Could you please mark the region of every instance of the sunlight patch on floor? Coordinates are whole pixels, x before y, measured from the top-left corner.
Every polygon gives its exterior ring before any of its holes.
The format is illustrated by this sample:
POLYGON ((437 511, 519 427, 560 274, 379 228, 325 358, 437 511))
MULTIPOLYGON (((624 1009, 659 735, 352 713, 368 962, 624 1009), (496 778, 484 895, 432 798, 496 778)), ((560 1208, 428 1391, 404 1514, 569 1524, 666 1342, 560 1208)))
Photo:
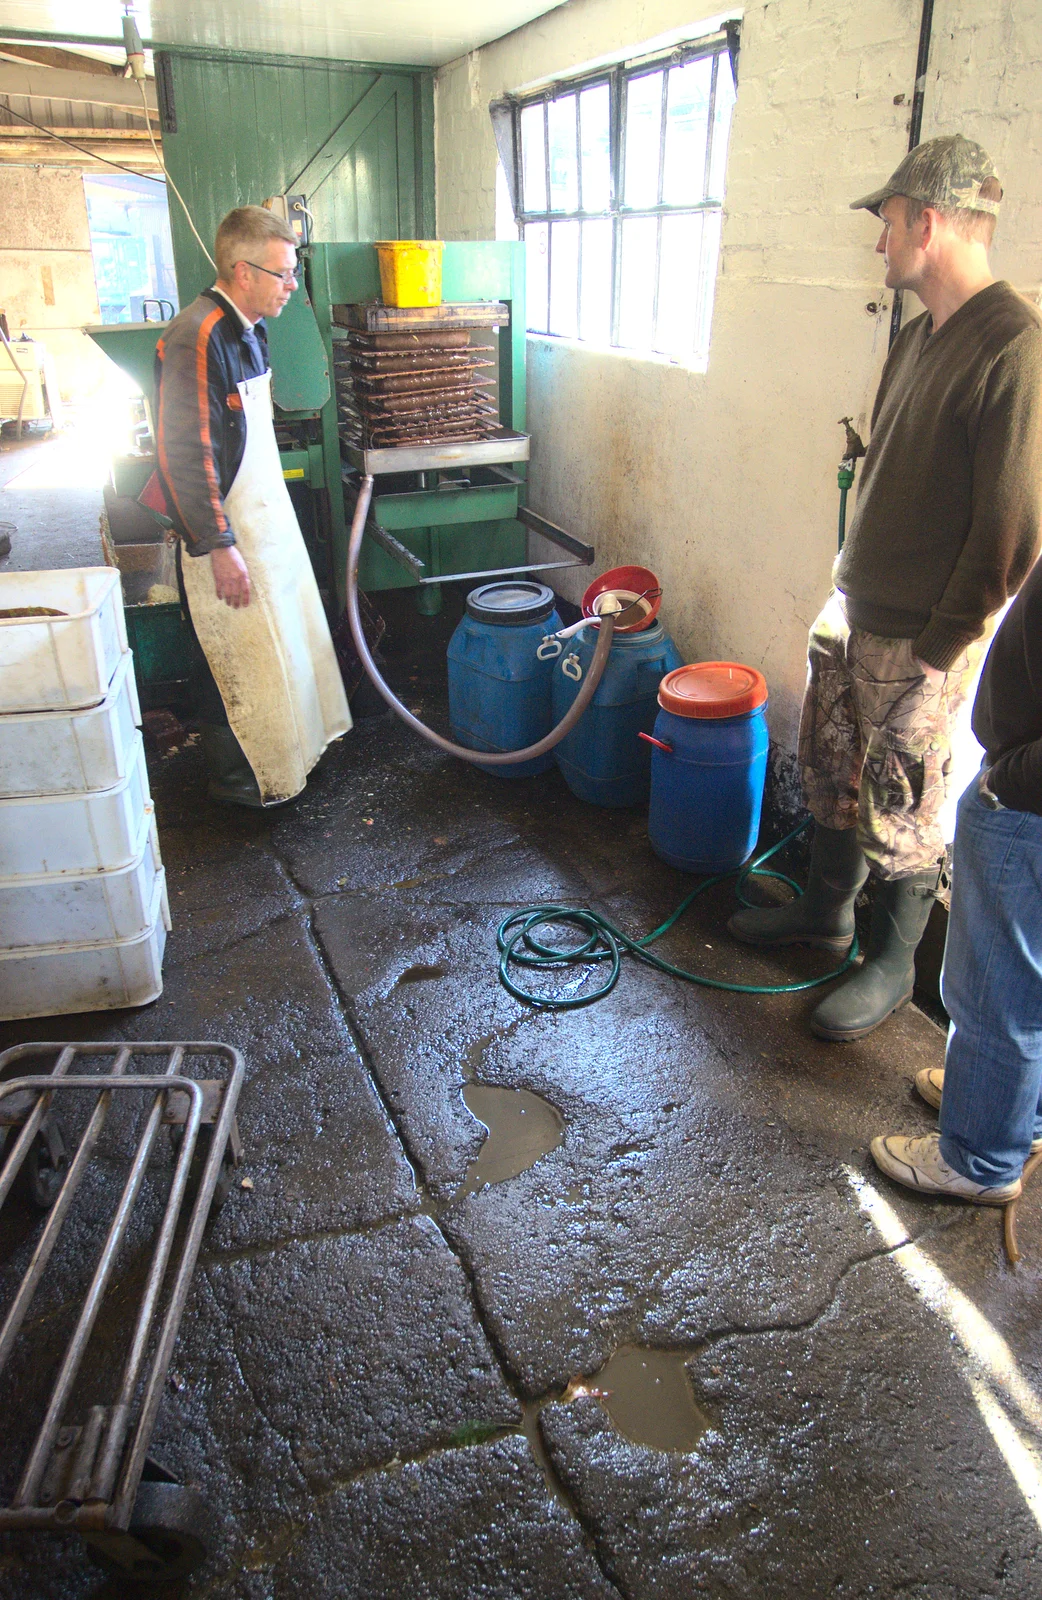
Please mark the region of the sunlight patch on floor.
POLYGON ((91 401, 72 413, 72 422, 51 441, 40 446, 27 467, 7 482, 5 492, 19 493, 38 490, 71 489, 101 489, 108 480, 112 456, 127 453, 130 446, 130 395, 124 383, 117 379, 107 385, 91 401))
POLYGON ((903 1275, 939 1319, 945 1322, 970 1366, 964 1373, 979 1412, 1038 1526, 1042 1530, 1042 1458, 1011 1419, 1005 1406, 1012 1405, 1035 1434, 1042 1435, 1042 1401, 1025 1377, 1009 1345, 974 1304, 910 1238, 898 1213, 857 1170, 845 1165, 844 1172, 861 1208, 892 1252, 892 1259, 903 1275))

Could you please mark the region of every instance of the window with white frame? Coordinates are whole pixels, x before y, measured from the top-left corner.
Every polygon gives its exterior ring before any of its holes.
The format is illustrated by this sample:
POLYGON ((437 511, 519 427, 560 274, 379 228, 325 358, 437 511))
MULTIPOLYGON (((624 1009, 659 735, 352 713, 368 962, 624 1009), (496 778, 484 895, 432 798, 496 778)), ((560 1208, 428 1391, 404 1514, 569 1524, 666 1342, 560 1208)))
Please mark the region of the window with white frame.
POLYGON ((527 327, 531 331, 668 356, 685 366, 706 367, 719 250, 728 135, 735 94, 736 33, 728 32, 669 51, 667 56, 609 67, 528 96, 511 97, 491 109, 502 154, 512 156, 513 206, 527 250, 527 327))

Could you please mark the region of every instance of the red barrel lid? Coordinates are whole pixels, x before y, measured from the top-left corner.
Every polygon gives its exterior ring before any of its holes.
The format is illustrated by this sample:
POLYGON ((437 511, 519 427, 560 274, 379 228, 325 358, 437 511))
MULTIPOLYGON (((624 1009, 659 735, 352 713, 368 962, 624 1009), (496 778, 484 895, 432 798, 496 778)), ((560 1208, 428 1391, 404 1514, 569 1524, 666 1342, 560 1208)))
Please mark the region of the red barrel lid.
POLYGON ((766 702, 768 695, 767 684, 762 674, 753 668, 734 662, 705 662, 682 666, 668 673, 661 681, 658 694, 658 702, 662 709, 682 717, 697 718, 721 718, 737 716, 752 711, 766 702))

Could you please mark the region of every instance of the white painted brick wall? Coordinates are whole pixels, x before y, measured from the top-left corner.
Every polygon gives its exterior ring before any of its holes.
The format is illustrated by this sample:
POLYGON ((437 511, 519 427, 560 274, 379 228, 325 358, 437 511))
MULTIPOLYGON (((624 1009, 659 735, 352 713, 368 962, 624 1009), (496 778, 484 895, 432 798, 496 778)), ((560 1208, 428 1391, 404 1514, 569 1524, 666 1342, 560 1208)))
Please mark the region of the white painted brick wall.
MULTIPOLYGON (((885 350, 888 318, 865 310, 884 299, 875 218, 849 212, 849 201, 883 181, 906 150, 920 18, 920 0, 768 0, 750 7, 743 22, 738 95, 729 156, 723 249, 708 374, 553 340, 530 340, 529 375, 533 505, 597 545, 599 567, 623 560, 650 564, 667 584, 663 614, 687 658, 733 657, 763 668, 770 684, 774 736, 792 745, 805 671, 805 632, 827 590, 835 548, 836 474, 843 437, 836 418, 867 411, 885 350)), ((1042 14, 1037 0, 937 0, 923 135, 961 130, 991 149, 1009 191, 995 252, 996 270, 1032 293, 1042 272, 1042 14)), ((699 18, 720 14, 705 0, 573 0, 439 73, 437 91, 438 230, 444 238, 493 238, 496 153, 487 111, 489 99, 684 26, 697 35, 699 18)))
POLYGON ((992 254, 994 270, 1035 295, 1042 280, 1042 9, 1033 0, 945 0, 937 11, 926 92, 923 138, 958 130, 982 143, 994 159, 1007 192, 992 254))

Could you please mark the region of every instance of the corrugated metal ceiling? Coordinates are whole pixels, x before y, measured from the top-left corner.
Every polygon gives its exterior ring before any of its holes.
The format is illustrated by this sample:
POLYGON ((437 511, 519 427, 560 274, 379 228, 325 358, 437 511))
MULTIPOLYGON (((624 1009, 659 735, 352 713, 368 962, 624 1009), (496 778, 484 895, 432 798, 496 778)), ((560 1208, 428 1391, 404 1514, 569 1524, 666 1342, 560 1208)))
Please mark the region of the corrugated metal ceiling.
MULTIPOLYGON (((153 0, 133 7, 142 37, 173 45, 209 45, 218 49, 349 60, 439 66, 554 8, 561 0, 406 0, 246 0, 153 0)), ((0 37, 5 29, 44 33, 57 40, 120 39, 123 7, 117 0, 0 0, 0 37)))

